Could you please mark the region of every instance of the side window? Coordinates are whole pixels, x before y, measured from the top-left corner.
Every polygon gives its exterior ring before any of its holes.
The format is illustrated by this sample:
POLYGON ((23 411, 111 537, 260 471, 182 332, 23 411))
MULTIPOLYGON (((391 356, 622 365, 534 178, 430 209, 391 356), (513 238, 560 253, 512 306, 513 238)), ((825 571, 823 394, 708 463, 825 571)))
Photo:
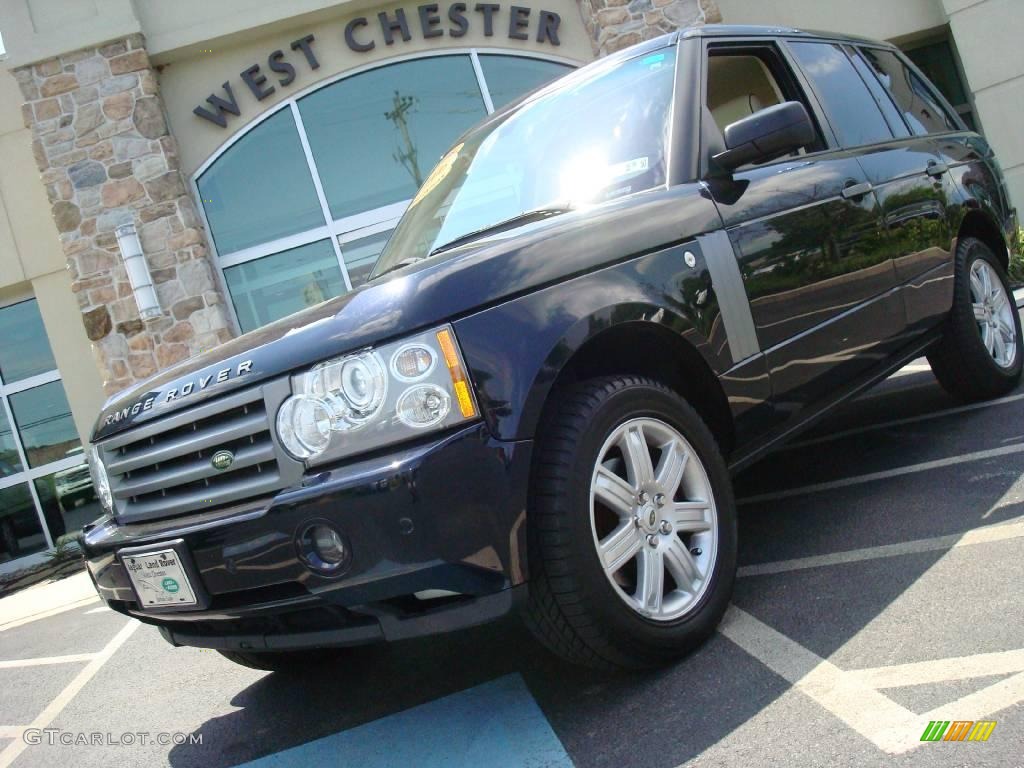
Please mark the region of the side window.
POLYGON ((790 47, 817 95, 842 146, 847 147, 863 145, 891 139, 893 135, 869 90, 840 46, 835 44, 791 41, 790 47))
POLYGON ((910 70, 895 53, 887 50, 862 47, 861 51, 877 77, 901 111, 914 133, 920 135, 958 130, 956 122, 936 100, 920 77, 910 70))
MULTIPOLYGON (((765 46, 755 48, 713 47, 708 50, 707 83, 707 107, 718 129, 723 132, 727 126, 759 111, 787 101, 798 101, 804 104, 813 120, 813 111, 809 108, 790 71, 773 48, 765 46)), ((826 147, 819 133, 819 139, 810 148, 812 152, 826 147)))
POLYGON ((867 85, 875 100, 882 112, 890 129, 897 138, 909 137, 911 133, 900 113, 884 88, 874 75, 870 66, 864 59, 857 50, 850 46, 843 47, 851 59, 858 73, 867 85))

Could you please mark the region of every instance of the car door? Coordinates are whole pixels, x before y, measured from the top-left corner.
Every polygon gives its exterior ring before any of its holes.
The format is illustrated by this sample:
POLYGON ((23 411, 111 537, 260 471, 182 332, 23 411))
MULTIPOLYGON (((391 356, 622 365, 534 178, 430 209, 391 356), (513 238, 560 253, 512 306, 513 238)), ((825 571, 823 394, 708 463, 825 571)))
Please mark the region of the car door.
MULTIPOLYGON (((896 343, 905 326, 903 307, 897 292, 895 272, 880 226, 880 210, 855 153, 844 149, 816 99, 780 44, 758 40, 707 42, 705 56, 704 160, 721 147, 721 131, 725 125, 781 101, 802 101, 820 128, 817 142, 802 153, 758 166, 743 167, 726 178, 710 173, 707 183, 725 224, 746 291, 758 343, 769 367, 777 420, 782 420, 841 393, 856 377, 881 360, 896 343)), ((875 114, 857 115, 856 130, 843 132, 848 144, 892 137, 866 88, 864 94, 875 114)), ((843 53, 839 52, 855 80, 860 81, 843 53)))
POLYGON ((902 284, 908 322, 911 330, 934 325, 938 315, 948 308, 952 299, 953 281, 951 204, 955 197, 955 186, 948 168, 948 158, 938 137, 960 129, 958 121, 941 104, 929 85, 894 50, 873 46, 860 46, 846 49, 886 113, 897 137, 893 142, 871 148, 860 156, 860 161, 875 189, 889 234, 898 280, 902 284))

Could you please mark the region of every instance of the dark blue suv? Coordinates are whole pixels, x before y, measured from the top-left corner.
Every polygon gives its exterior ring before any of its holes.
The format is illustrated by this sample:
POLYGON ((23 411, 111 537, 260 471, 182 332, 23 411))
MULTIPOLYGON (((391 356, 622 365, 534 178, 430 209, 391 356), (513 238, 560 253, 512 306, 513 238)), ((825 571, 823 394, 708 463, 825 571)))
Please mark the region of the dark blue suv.
POLYGON ((998 164, 984 138, 966 128, 933 86, 892 45, 796 30, 711 26, 670 34, 591 64, 497 112, 465 134, 435 167, 411 204, 366 285, 172 368, 109 401, 94 430, 92 468, 107 514, 84 531, 83 547, 97 590, 112 608, 159 627, 170 643, 214 648, 244 665, 277 670, 338 647, 447 631, 492 619, 518 605, 541 640, 567 659, 600 666, 646 667, 678 657, 712 632, 730 600, 738 539, 730 474, 918 355, 926 354, 941 384, 965 401, 998 396, 1019 381, 1022 359, 1020 323, 1005 278, 1017 223, 998 164))

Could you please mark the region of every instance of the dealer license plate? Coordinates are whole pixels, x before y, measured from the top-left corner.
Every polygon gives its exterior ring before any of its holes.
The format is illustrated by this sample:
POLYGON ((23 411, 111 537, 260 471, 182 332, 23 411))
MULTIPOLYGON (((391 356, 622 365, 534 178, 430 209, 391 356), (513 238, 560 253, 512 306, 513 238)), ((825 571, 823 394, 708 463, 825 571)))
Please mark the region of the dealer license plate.
POLYGON ((151 552, 122 555, 122 559, 143 608, 184 607, 197 605, 196 595, 189 581, 179 555, 173 548, 151 552))

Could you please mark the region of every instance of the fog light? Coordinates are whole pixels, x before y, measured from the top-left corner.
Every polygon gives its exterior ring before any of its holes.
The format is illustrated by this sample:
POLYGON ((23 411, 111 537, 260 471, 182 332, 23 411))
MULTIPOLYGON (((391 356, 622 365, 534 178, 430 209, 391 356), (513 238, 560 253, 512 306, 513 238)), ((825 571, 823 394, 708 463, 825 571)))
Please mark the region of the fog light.
POLYGON ((351 562, 351 549, 344 535, 332 525, 324 521, 316 521, 306 525, 298 536, 297 543, 300 557, 304 563, 317 572, 327 575, 337 575, 351 562))

